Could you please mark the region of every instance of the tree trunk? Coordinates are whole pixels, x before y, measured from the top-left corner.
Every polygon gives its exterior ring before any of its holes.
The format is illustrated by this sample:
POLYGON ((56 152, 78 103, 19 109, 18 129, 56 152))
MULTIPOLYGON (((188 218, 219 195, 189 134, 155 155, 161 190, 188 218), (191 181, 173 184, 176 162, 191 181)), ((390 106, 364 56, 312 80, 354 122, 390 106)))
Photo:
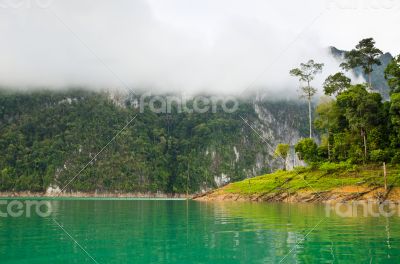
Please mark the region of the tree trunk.
POLYGON ((327 141, 328 149, 328 160, 330 161, 331 158, 329 157, 331 156, 330 153, 330 134, 328 129, 328 138, 327 139, 328 143, 327 141))
POLYGON ((312 122, 311 107, 311 97, 308 97, 308 101, 309 113, 309 137, 312 138, 312 122))
POLYGON ((384 186, 386 193, 387 191, 387 177, 386 164, 387 163, 383 162, 384 179, 384 186))
POLYGON ((283 171, 286 171, 286 163, 288 155, 286 155, 285 159, 283 156, 282 159, 284 164, 283 167, 283 171))
POLYGON ((364 143, 364 155, 366 161, 367 159, 367 144, 365 132, 363 137, 364 143))
POLYGON ((362 128, 361 130, 361 134, 363 138, 364 150, 364 163, 367 159, 367 143, 366 134, 364 130, 362 128))
POLYGON ((372 79, 371 72, 368 73, 369 82, 370 90, 372 90, 372 79))
POLYGON ((311 101, 312 97, 311 93, 310 80, 307 81, 308 88, 308 92, 307 97, 308 101, 309 115, 309 137, 312 138, 312 122, 311 105, 311 101))

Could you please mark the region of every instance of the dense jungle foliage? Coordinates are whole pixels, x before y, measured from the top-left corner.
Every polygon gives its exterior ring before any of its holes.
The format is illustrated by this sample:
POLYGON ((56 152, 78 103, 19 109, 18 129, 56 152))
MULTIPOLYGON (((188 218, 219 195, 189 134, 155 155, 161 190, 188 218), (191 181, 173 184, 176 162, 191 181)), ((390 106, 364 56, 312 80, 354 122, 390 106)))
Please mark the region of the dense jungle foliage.
MULTIPOLYGON (((134 107, 132 100, 125 101, 122 106, 110 99, 110 95, 105 92, 92 92, 84 90, 17 92, 1 90, 0 95, 0 191, 44 191, 51 185, 70 191, 135 192, 155 192, 174 193, 195 192, 215 187, 215 178, 224 174, 233 181, 271 171, 264 163, 264 159, 269 159, 270 150, 264 145, 259 137, 241 118, 254 122, 258 119, 252 101, 240 101, 238 110, 233 113, 226 113, 218 106, 217 112, 157 114, 147 109, 141 114, 139 107, 134 107), (261 167, 256 167, 256 157, 263 156, 261 167), (128 123, 127 127, 120 131, 128 123)), ((263 103, 279 113, 279 118, 287 118, 294 115, 299 116, 298 124, 305 123, 301 118, 306 108, 300 103, 283 101, 263 103)))

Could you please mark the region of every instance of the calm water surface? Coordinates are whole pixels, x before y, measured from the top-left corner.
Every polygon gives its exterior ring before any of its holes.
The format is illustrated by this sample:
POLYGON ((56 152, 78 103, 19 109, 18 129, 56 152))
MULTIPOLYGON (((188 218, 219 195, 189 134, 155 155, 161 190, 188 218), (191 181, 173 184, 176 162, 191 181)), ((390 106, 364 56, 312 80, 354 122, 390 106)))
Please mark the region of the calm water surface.
POLYGON ((393 263, 400 263, 400 222, 398 216, 390 217, 359 217, 345 218, 336 216, 326 217, 324 205, 300 204, 295 205, 279 204, 230 203, 206 203, 190 201, 164 200, 107 200, 91 199, 87 200, 62 199, 51 201, 53 214, 45 219, 34 214, 32 217, 0 218, 0 263, 152 263, 393 263))

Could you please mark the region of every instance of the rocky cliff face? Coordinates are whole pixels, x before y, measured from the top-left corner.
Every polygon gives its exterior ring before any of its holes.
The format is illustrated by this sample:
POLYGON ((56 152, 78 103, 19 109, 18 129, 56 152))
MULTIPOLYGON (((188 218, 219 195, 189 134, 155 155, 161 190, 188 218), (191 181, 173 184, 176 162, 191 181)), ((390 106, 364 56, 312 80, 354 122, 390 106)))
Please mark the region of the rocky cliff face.
MULTIPOLYGON (((202 192, 210 188, 223 186, 229 182, 256 176, 282 168, 291 169, 295 166, 303 165, 294 152, 294 144, 301 138, 307 136, 308 130, 308 109, 306 103, 300 100, 264 100, 238 99, 239 105, 238 110, 230 114, 222 113, 205 114, 205 119, 194 114, 190 117, 184 114, 178 115, 172 115, 168 118, 179 120, 184 123, 186 118, 196 119, 193 132, 187 140, 193 140, 199 128, 208 131, 207 136, 203 137, 201 142, 196 143, 193 150, 195 154, 190 156, 190 167, 203 168, 203 175, 197 175, 189 169, 178 173, 202 179, 199 187, 202 192), (290 154, 285 162, 274 156, 274 150, 279 143, 288 143, 291 147, 290 154)), ((140 101, 140 99, 131 98, 130 101, 135 102, 140 101)), ((173 131, 171 135, 175 135, 181 131, 173 131)))
POLYGON ((301 138, 305 136, 304 125, 307 121, 306 117, 307 113, 305 112, 306 106, 300 103, 296 106, 295 101, 282 102, 282 108, 273 108, 272 105, 280 104, 277 102, 263 102, 254 105, 255 111, 257 114, 258 120, 256 121, 257 127, 265 141, 263 142, 268 150, 268 161, 266 165, 273 170, 281 168, 291 169, 295 166, 299 166, 300 163, 294 151, 294 145, 301 138), (274 157, 274 150, 279 143, 285 143, 290 145, 291 149, 289 155, 285 161, 282 161, 274 157))

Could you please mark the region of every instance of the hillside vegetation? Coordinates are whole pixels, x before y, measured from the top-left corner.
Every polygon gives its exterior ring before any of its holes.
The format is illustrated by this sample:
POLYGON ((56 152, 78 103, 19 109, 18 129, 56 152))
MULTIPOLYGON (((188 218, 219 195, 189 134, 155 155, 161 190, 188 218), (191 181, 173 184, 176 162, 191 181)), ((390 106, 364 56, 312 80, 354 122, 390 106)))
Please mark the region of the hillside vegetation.
MULTIPOLYGON (((217 112, 195 113, 155 113, 146 108, 141 113, 139 107, 133 105, 138 98, 124 97, 120 100, 114 100, 113 95, 105 92, 92 92, 84 90, 19 92, 4 90, 0 90, 0 191, 23 191, 44 192, 50 186, 56 186, 68 192, 136 192, 193 193, 216 187, 215 177, 219 177, 223 174, 235 181, 268 172, 273 169, 267 162, 273 159, 268 149, 260 143, 260 138, 240 117, 245 118, 254 125, 259 119, 251 100, 240 100, 238 111, 231 113, 224 113, 219 106, 217 112), (132 121, 122 132, 121 129, 132 121)), ((290 120, 296 129, 307 131, 303 116, 306 109, 302 103, 282 101, 264 102, 261 107, 268 110, 270 119, 290 120)), ((274 137, 287 134, 279 132, 280 126, 268 126, 277 130, 271 131, 269 140, 281 140, 274 137)))
POLYGON ((388 191, 384 191, 384 183, 383 170, 382 166, 372 164, 363 166, 344 164, 325 163, 318 168, 307 168, 299 167, 292 171, 280 171, 233 183, 198 198, 200 200, 243 200, 266 201, 318 201, 333 200, 342 201, 356 199, 385 199, 392 192, 394 196, 399 194, 397 188, 400 187, 400 165, 394 166, 394 165, 387 167, 387 179, 388 191))

